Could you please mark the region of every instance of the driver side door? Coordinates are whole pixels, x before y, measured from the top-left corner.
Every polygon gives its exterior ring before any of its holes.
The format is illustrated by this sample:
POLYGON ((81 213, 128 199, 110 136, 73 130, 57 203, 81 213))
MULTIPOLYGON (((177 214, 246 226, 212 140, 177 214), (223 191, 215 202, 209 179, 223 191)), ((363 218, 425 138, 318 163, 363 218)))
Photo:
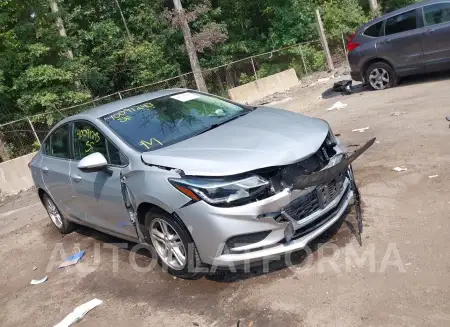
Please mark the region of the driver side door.
POLYGON ((136 232, 134 226, 132 226, 126 209, 123 200, 120 181, 120 170, 128 164, 127 158, 121 154, 117 147, 108 140, 94 124, 86 121, 74 121, 72 132, 73 130, 72 140, 74 159, 72 163, 70 179, 72 184, 75 199, 73 203, 73 210, 80 214, 84 214, 87 223, 113 232, 118 234, 122 234, 136 238, 136 232), (101 153, 106 159, 108 163, 107 168, 99 171, 91 172, 80 170, 78 167, 78 162, 88 155, 97 152, 101 153))

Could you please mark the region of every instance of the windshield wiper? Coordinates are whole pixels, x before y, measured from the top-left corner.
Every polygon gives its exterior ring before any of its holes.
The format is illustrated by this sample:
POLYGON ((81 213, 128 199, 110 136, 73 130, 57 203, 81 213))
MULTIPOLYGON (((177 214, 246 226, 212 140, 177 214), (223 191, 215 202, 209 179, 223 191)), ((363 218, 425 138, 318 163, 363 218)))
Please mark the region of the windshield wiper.
POLYGON ((197 134, 195 136, 199 135, 216 128, 224 124, 250 113, 250 111, 245 111, 235 115, 228 119, 219 123, 212 124, 212 125, 204 130, 203 130, 197 134))

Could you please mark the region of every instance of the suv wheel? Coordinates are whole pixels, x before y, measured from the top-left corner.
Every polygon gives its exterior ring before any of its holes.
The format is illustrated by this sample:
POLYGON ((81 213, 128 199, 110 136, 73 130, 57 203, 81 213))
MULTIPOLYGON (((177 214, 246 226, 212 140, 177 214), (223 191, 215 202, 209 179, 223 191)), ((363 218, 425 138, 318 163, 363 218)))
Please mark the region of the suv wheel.
POLYGON ((150 210, 145 217, 145 224, 154 248, 158 256, 160 265, 171 274, 178 277, 188 279, 197 279, 203 275, 194 269, 200 266, 201 262, 194 243, 190 235, 181 223, 162 210, 150 210))
POLYGON ((58 230, 60 233, 65 234, 70 233, 74 228, 74 224, 65 219, 62 215, 54 202, 48 195, 49 194, 44 193, 42 196, 42 200, 43 204, 46 209, 51 220, 53 224, 58 230))
POLYGON ((366 72, 366 76, 365 77, 367 82, 373 90, 382 90, 393 87, 397 86, 397 77, 393 68, 388 64, 384 62, 377 62, 371 65, 370 65, 366 72))

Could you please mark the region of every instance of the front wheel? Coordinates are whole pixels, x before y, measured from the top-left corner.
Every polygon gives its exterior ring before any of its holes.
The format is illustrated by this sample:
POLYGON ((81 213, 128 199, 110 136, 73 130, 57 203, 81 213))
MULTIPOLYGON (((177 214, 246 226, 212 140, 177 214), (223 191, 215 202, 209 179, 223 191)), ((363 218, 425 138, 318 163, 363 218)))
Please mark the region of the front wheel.
POLYGON ((397 85, 398 79, 393 68, 388 64, 384 62, 376 62, 369 66, 366 72, 366 76, 365 76, 367 84, 374 90, 383 90, 389 88, 395 87, 397 85))
POLYGON ((171 274, 178 277, 188 279, 196 279, 202 276, 196 269, 201 263, 195 245, 188 232, 181 223, 162 210, 152 210, 147 213, 145 219, 145 224, 153 245, 157 253, 160 265, 164 268, 171 274))

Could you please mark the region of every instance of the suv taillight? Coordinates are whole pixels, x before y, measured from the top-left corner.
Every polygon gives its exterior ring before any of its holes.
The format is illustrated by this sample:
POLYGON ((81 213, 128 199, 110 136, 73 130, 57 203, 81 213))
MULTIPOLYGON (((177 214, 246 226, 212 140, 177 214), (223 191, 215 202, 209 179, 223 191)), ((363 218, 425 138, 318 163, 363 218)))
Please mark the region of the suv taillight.
POLYGON ((360 46, 360 43, 358 42, 353 42, 354 39, 356 35, 356 33, 355 33, 349 37, 347 47, 348 52, 350 52, 354 50, 355 49, 360 46))

